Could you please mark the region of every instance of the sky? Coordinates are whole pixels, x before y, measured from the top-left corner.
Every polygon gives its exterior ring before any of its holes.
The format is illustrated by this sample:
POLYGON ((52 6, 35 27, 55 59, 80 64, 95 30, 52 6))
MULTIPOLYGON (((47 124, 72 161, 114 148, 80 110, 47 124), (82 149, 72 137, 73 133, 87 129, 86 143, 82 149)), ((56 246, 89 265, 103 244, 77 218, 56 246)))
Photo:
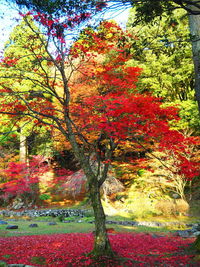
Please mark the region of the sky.
MULTIPOLYGON (((5 43, 8 39, 9 38, 9 34, 11 33, 13 28, 17 25, 20 19, 20 17, 17 10, 16 10, 15 6, 8 6, 5 1, 6 0, 1 0, 0 3, 0 50, 1 52, 3 48, 5 43)), ((129 10, 130 9, 126 8, 123 11, 119 10, 115 12, 106 12, 104 16, 104 19, 114 19, 121 27, 125 28, 126 23, 128 16, 129 10)))

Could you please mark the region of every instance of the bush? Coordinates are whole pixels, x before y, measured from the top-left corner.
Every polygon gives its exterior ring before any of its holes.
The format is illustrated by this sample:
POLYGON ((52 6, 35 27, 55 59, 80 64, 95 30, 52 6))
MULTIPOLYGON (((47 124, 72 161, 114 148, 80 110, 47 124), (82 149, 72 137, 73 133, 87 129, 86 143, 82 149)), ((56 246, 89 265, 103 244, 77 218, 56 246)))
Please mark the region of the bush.
POLYGON ((39 196, 40 200, 47 200, 51 198, 51 196, 47 194, 42 194, 39 196))
POLYGON ((156 209, 163 215, 168 216, 175 215, 173 216, 185 214, 187 213, 189 209, 189 205, 185 200, 181 199, 176 199, 178 200, 163 200, 159 201, 156 205, 156 209))
POLYGON ((128 211, 136 217, 143 218, 156 215, 155 202, 153 199, 151 199, 145 194, 141 192, 137 191, 132 191, 131 193, 125 201, 124 203, 128 211))

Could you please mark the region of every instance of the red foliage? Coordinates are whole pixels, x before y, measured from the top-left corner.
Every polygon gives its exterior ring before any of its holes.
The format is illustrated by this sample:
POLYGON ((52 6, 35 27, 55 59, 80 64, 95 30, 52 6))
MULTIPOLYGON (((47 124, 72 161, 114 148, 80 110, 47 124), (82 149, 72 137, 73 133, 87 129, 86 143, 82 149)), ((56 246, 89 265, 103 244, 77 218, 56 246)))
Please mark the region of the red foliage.
MULTIPOLYGON (((26 264, 33 265, 33 261, 34 257, 45 260, 48 267, 61 266, 59 267, 70 266, 100 266, 103 261, 106 266, 122 266, 122 265, 106 258, 99 259, 97 263, 91 258, 83 254, 91 251, 93 242, 94 242, 92 233, 73 233, 71 234, 42 235, 34 236, 8 237, 4 238, 0 238, 0 259, 10 264, 26 264)), ((121 257, 127 258, 123 264, 123 266, 165 266, 173 267, 178 266, 195 266, 190 263, 194 255, 186 255, 184 250, 194 239, 183 239, 179 237, 174 237, 164 236, 155 238, 149 234, 117 233, 119 234, 109 234, 109 238, 111 242, 113 250, 121 257)), ((34 262, 34 266, 41 266, 41 265, 34 262)))
POLYGON ((5 176, 7 181, 3 183, 0 184, 0 188, 4 193, 3 197, 7 196, 8 195, 14 196, 22 194, 26 192, 31 192, 32 190, 32 186, 33 184, 37 184, 39 180, 38 177, 40 175, 47 171, 47 166, 42 165, 43 159, 43 158, 39 156, 35 156, 37 157, 33 157, 30 161, 29 164, 20 162, 10 162, 7 169, 1 170, 3 176, 4 174, 5 176))

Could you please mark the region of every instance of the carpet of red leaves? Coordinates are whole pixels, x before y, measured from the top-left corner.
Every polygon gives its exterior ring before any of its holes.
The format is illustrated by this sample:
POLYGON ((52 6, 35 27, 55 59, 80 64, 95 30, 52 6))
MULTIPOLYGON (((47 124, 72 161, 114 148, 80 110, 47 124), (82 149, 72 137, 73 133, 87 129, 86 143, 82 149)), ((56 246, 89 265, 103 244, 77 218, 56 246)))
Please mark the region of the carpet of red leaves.
POLYGON ((165 266, 169 267, 174 266, 200 266, 200 263, 192 263, 192 259, 194 255, 189 255, 184 252, 185 248, 192 243, 195 239, 183 239, 179 237, 171 236, 157 236, 149 234, 138 234, 126 233, 108 234, 114 251, 116 251, 119 256, 127 259, 121 264, 113 262, 109 259, 102 259, 102 261, 95 262, 92 258, 82 255, 91 251, 93 246, 93 233, 72 233, 70 234, 63 234, 41 235, 29 236, 7 237, 0 237, 0 259, 10 264, 27 264, 37 266, 45 266, 52 267, 56 266, 63 267, 73 266, 77 267, 82 266, 165 266))

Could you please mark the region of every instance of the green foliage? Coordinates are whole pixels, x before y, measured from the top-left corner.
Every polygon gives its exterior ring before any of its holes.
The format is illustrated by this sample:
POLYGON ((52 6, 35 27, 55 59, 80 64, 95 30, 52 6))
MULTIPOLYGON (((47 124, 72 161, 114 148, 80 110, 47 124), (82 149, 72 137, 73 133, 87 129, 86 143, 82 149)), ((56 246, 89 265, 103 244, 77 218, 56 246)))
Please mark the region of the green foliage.
POLYGON ((199 130, 199 121, 198 108, 195 102, 194 91, 194 70, 192 58, 192 48, 189 39, 188 19, 184 10, 175 10, 169 17, 166 13, 160 18, 153 21, 155 22, 144 24, 140 23, 135 26, 133 24, 137 10, 131 9, 127 25, 127 29, 136 36, 135 40, 130 40, 133 44, 131 53, 132 57, 128 64, 131 66, 136 65, 143 69, 138 87, 141 92, 149 91, 153 92, 156 96, 163 98, 164 102, 168 102, 172 105, 178 105, 180 109, 179 113, 181 120, 176 129, 186 130, 191 129, 198 134, 199 130))
POLYGON ((51 198, 51 196, 47 194, 41 194, 39 197, 39 199, 43 200, 47 200, 51 198))
POLYGON ((51 15, 61 16, 63 13, 66 17, 66 14, 70 15, 74 13, 77 14, 83 13, 88 11, 89 10, 96 10, 96 7, 98 3, 100 7, 101 1, 103 7, 103 1, 92 0, 88 1, 76 0, 29 0, 6 0, 9 2, 13 2, 17 3, 20 7, 26 7, 30 10, 35 10, 39 12, 51 15))
POLYGON ((176 125, 173 125, 174 129, 180 130, 184 130, 185 132, 199 134, 200 132, 200 125, 199 114, 198 110, 197 103, 194 99, 188 99, 184 101, 176 100, 174 102, 170 102, 166 104, 170 106, 173 104, 177 105, 179 108, 179 114, 181 118, 181 119, 176 125))
POLYGON ((155 200, 150 198, 148 195, 139 191, 134 190, 133 187, 131 187, 128 192, 127 198, 125 199, 124 204, 127 210, 132 214, 133 218, 148 218, 150 215, 151 217, 159 213, 155 210, 155 200))
POLYGON ((137 1, 131 0, 127 2, 129 2, 134 6, 136 7, 137 17, 137 21, 143 21, 143 23, 148 23, 152 22, 154 18, 159 17, 164 13, 171 14, 173 9, 174 9, 174 5, 173 1, 165 0, 145 0, 141 2, 142 1, 137 1))
MULTIPOLYGON (((26 94, 26 98, 33 100, 38 98, 39 96, 45 98, 45 96, 42 91, 40 83, 44 82, 43 81, 46 74, 47 76, 50 72, 47 62, 36 60, 35 59, 40 57, 40 55, 47 56, 44 48, 46 41, 40 34, 40 30, 34 23, 31 17, 27 17, 22 19, 18 25, 13 30, 10 35, 8 40, 5 45, 4 53, 4 57, 15 61, 15 67, 9 68, 1 66, 0 73, 1 79, 0 88, 9 88, 10 85, 18 95, 22 94, 26 94), (15 76, 15 82, 13 80, 15 76)), ((19 109, 18 122, 14 124, 12 120, 7 118, 7 115, 1 115, 0 120, 2 121, 0 131, 6 134, 0 139, 0 143, 4 145, 9 142, 10 146, 13 140, 19 146, 13 136, 14 133, 18 139, 20 134, 22 135, 28 137, 29 154, 50 154, 51 140, 49 137, 49 132, 43 127, 34 121, 33 120, 28 122, 27 119, 20 115, 20 111, 19 109), (19 128, 21 130, 19 135, 19 128)), ((2 97, 2 103, 8 102, 12 102, 13 100, 12 96, 8 97, 2 97)), ((19 107, 24 105, 25 101, 20 98, 19 107)))

